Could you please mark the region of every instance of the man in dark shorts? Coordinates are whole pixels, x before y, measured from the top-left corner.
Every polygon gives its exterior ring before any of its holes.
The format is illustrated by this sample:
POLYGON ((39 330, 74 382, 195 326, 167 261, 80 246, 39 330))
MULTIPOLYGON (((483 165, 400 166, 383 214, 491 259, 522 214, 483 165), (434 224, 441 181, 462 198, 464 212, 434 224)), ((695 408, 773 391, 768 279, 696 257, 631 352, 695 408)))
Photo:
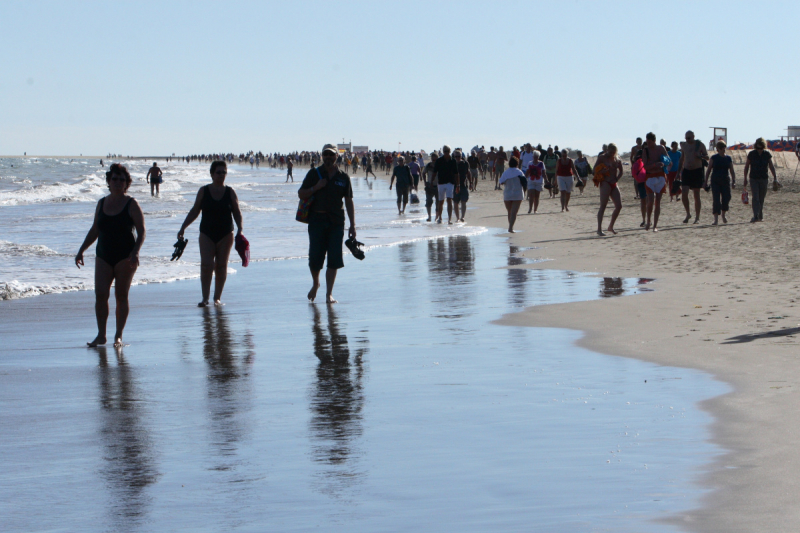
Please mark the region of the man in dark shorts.
POLYGON ((701 141, 695 139, 694 133, 690 130, 685 133, 686 142, 681 142, 681 158, 679 163, 678 174, 681 178, 682 186, 682 199, 686 214, 683 224, 688 223, 691 217, 689 198, 690 189, 694 195, 695 213, 694 225, 699 223, 699 219, 701 207, 700 191, 703 187, 704 181, 704 167, 709 159, 709 155, 705 146, 701 141))
POLYGON ((322 150, 323 165, 309 170, 298 192, 299 199, 306 201, 313 197, 308 223, 309 245, 309 267, 313 282, 312 287, 308 294, 309 301, 313 302, 320 286, 319 275, 327 254, 326 287, 326 303, 331 304, 337 301, 331 296, 338 269, 344 267, 342 251, 345 218, 342 206, 344 205, 350 222, 349 236, 355 240, 356 234, 354 214, 353 193, 350 178, 346 173, 340 171, 336 164, 337 150, 335 144, 326 144, 322 150))
POLYGON ((436 218, 438 223, 442 223, 443 206, 446 198, 447 202, 448 218, 448 224, 452 224, 453 196, 458 177, 458 170, 456 162, 451 156, 451 148, 446 145, 442 147, 443 156, 437 160, 434 167, 436 178, 438 181, 438 196, 436 218))
POLYGON ((470 168, 469 163, 463 160, 462 151, 456 150, 454 154, 458 171, 458 176, 453 197, 453 201, 456 217, 456 221, 464 222, 464 218, 466 210, 466 205, 469 198, 470 168))
POLYGON ((478 179, 480 164, 480 160, 478 156, 477 151, 473 149, 470 156, 466 159, 469 166, 470 177, 470 181, 469 190, 476 191, 478 179))
POLYGON ((435 165, 438 158, 437 151, 432 151, 430 158, 430 162, 425 165, 423 177, 425 185, 426 204, 426 208, 428 215, 427 221, 431 222, 431 208, 435 201, 438 206, 438 182, 436 178, 435 165))
POLYGON ((163 181, 163 174, 160 168, 158 167, 156 162, 154 162, 152 167, 148 171, 146 178, 147 182, 151 185, 151 196, 160 195, 160 185, 163 181))
POLYGON ((409 189, 414 188, 413 179, 409 167, 405 164, 405 160, 403 156, 397 157, 397 166, 394 167, 390 182, 389 190, 391 190, 396 177, 397 181, 397 188, 396 186, 398 214, 401 215, 403 214, 409 199, 409 189))

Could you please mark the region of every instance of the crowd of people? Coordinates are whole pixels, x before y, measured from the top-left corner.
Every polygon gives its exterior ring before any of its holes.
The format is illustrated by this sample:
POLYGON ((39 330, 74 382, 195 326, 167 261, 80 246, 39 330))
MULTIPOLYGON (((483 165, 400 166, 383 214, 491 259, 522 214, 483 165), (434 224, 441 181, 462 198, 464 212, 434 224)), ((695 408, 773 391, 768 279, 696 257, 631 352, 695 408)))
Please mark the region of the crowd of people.
MULTIPOLYGON (((700 190, 712 191, 714 224, 726 223, 732 192, 736 187, 736 172, 723 140, 714 145, 716 153, 710 157, 705 146, 688 130, 682 143, 657 142, 654 132, 638 139, 624 164, 615 143, 604 145, 593 166, 580 150, 572 158, 570 150, 525 144, 508 152, 502 149, 475 147, 468 152, 447 145, 431 152, 368 152, 361 154, 341 153, 334 144, 326 144, 320 152, 297 152, 286 154, 239 153, 238 163, 256 165, 265 162, 272 167, 287 168, 287 182, 296 163, 310 167, 297 193, 302 207, 308 210, 309 266, 313 284, 307 296, 312 303, 316 298, 322 269, 326 265, 326 303, 336 303, 332 293, 338 269, 344 266, 342 248, 346 215, 349 222, 348 237, 357 244, 351 175, 363 169, 367 181, 377 168, 390 178, 389 188, 396 190, 398 214, 402 215, 420 184, 424 186, 427 220, 442 224, 445 204, 449 223, 464 222, 470 192, 476 191, 481 180, 490 180, 502 194, 508 220, 508 231, 513 233, 519 209, 527 196, 529 214, 538 212, 541 192, 546 188, 551 198, 560 198, 561 212, 569 212, 569 202, 575 187, 582 193, 590 177, 599 190, 597 235, 617 234, 614 226, 622 208, 619 182, 629 164, 642 214, 641 228, 658 232, 662 195, 670 194, 671 201, 680 197, 686 212, 685 224, 691 220, 690 197, 694 200, 694 224, 700 221, 701 203, 700 190), (606 231, 602 228, 609 200, 614 206, 606 231)), ((115 345, 120 345, 129 310, 128 292, 139 263, 139 253, 146 236, 144 214, 138 202, 126 193, 132 182, 128 169, 120 163, 112 164, 105 176, 110 193, 96 204, 93 223, 74 260, 79 269, 84 264, 83 253, 97 240, 95 268, 95 306, 98 334, 89 346, 105 345, 111 284, 115 285, 116 313, 115 345)), ((235 191, 225 184, 227 165, 238 157, 230 153, 186 156, 183 162, 210 162, 211 183, 201 187, 177 235, 176 254, 187 228, 200 216, 201 291, 203 300, 197 306, 220 305, 231 248, 242 239, 243 219, 235 191), (212 300, 210 291, 212 278, 216 283, 212 300)), ((763 208, 771 172, 774 191, 780 187, 766 140, 758 138, 747 157, 743 172, 743 188, 750 184, 753 223, 763 222, 763 208)), ((146 175, 153 195, 158 194, 163 172, 155 162, 146 175)), ((800 163, 800 147, 795 153, 800 163)))

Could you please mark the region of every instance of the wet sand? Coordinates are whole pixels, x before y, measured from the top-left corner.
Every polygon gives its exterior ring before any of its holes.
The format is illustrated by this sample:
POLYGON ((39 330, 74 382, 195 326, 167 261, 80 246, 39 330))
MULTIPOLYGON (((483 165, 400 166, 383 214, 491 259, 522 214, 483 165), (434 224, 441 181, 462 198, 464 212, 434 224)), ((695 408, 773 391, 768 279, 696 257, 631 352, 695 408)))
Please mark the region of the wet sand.
POLYGON ((341 303, 330 308, 303 301, 310 280, 303 260, 255 263, 229 277, 222 309, 198 309, 199 281, 133 287, 125 349, 86 349, 82 344, 93 337, 92 293, 79 292, 4 302, 0 306, 0 403, 3 428, 0 509, 4 531, 58 530, 85 531, 412 531, 676 531, 673 525, 654 522, 694 509, 705 491, 695 484, 699 470, 722 451, 708 442, 710 418, 695 403, 727 391, 706 374, 595 353, 576 346, 575 315, 554 329, 491 325, 500 315, 532 305, 593 299, 604 302, 651 299, 646 280, 590 276, 571 271, 528 269, 521 249, 497 235, 441 238, 370 250, 363 264, 347 258, 335 292, 341 303))
MULTIPOLYGON (((551 260, 528 268, 560 268, 605 275, 655 278, 655 291, 639 297, 535 307, 504 317, 501 323, 515 326, 573 327, 585 332, 578 345, 600 352, 706 371, 734 386, 734 391, 701 404, 714 417, 713 440, 729 451, 708 468, 702 483, 713 490, 703 500, 702 508, 679 514, 670 521, 692 531, 796 531, 800 526, 800 510, 795 504, 799 496, 800 463, 797 458, 799 400, 797 394, 800 371, 795 363, 798 351, 800 285, 797 274, 800 263, 800 186, 792 180, 795 168, 793 163, 777 172, 785 187, 775 194, 770 186, 765 202, 763 223, 749 224, 753 212, 740 202, 741 187, 733 191, 728 225, 712 227, 711 196, 702 191, 701 225, 683 224, 683 205, 663 200, 659 234, 640 230, 639 200, 635 200, 629 174, 621 185, 623 212, 616 225, 619 235, 603 239, 595 236, 598 190, 590 183, 582 196, 575 189, 568 213, 561 214, 559 200, 549 200, 544 190, 539 215, 520 215, 511 242, 522 247, 536 247, 524 253, 526 257, 551 260)), ((474 223, 506 227, 505 213, 500 192, 492 192, 488 180, 478 183, 483 191, 471 196, 471 204, 481 208, 473 212, 474 223)), ((743 165, 736 165, 737 183, 742 184, 743 165)), ((604 229, 612 210, 608 207, 604 229)))

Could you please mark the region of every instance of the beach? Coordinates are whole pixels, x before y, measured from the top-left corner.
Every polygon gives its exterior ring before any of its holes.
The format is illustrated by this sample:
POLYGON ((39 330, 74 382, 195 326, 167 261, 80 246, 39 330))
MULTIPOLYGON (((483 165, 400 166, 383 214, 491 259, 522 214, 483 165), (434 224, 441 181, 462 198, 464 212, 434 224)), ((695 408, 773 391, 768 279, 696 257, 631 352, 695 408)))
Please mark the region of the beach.
MULTIPOLYGON (((738 189, 734 190, 727 225, 711 226, 711 195, 701 191, 703 205, 700 225, 681 224, 685 213, 682 204, 663 198, 659 233, 646 232, 638 227, 641 218, 629 171, 620 183, 624 207, 616 225, 619 235, 603 238, 595 236, 598 193, 590 182, 581 196, 576 189, 568 213, 560 213, 559 201, 543 199, 538 215, 520 215, 509 241, 527 249, 525 257, 550 260, 531 264, 527 268, 560 268, 611 276, 655 278, 652 291, 638 297, 533 307, 504 317, 500 322, 507 325, 545 327, 574 327, 585 332, 577 344, 595 351, 669 365, 702 370, 733 386, 732 392, 702 403, 702 407, 714 416, 713 439, 728 451, 708 468, 701 482, 713 490, 703 498, 703 506, 671 520, 692 531, 795 531, 800 523, 797 507, 799 466, 796 457, 798 397, 798 369, 793 363, 798 353, 799 316, 797 312, 800 220, 797 209, 800 191, 791 165, 778 169, 778 178, 785 186, 775 194, 771 187, 765 201, 765 223, 749 224, 752 211, 740 201, 743 165, 736 165, 738 189)), ((488 181, 479 182, 479 192, 470 198, 481 207, 480 223, 505 228, 505 209, 488 181)), ((603 227, 608 225, 609 207, 603 227)))
MULTIPOLYGON (((664 201, 659 233, 644 232, 628 175, 622 185, 623 209, 614 238, 594 235, 598 191, 591 185, 561 214, 558 201, 543 198, 538 215, 519 215, 514 235, 506 234, 502 194, 482 179, 471 197, 464 227, 422 223, 424 206, 411 206, 405 218, 397 217, 386 179, 356 187, 356 204, 369 214, 359 237, 373 242, 363 263, 348 256, 334 291, 340 303, 330 307, 304 301, 310 283, 305 258, 275 252, 269 237, 253 238, 256 261, 246 269, 234 262, 220 309, 200 309, 196 259, 185 257, 186 280, 164 275, 133 288, 124 349, 83 347, 94 334, 93 294, 85 288, 0 301, 1 367, 5 473, 0 479, 0 512, 9 531, 48 529, 114 530, 383 531, 433 528, 442 531, 587 531, 740 531, 793 529, 792 387, 796 387, 790 359, 796 353, 793 268, 797 263, 797 185, 767 195, 764 224, 749 224, 749 207, 733 201, 728 226, 710 227, 710 195, 705 195, 701 225, 681 225, 683 207, 664 201)), ((167 198, 147 229, 154 242, 148 261, 163 268, 181 211, 200 177, 188 175, 186 190, 167 198)), ((250 201, 250 228, 268 228, 273 213, 290 214, 293 202, 236 172, 250 201)), ((278 237, 300 251, 304 245, 301 224, 278 237)), ((80 200, 84 212, 98 189, 91 177, 92 188, 80 200)))

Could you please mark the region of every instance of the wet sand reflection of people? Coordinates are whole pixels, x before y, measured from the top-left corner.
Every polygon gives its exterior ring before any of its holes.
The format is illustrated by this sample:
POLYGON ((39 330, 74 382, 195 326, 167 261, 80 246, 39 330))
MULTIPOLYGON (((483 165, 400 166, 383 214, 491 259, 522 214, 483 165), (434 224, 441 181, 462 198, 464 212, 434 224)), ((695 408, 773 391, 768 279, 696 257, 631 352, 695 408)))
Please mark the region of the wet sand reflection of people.
MULTIPOLYGON (((251 333, 247 332, 240 339, 231 332, 226 311, 222 308, 205 308, 203 312, 203 356, 207 366, 207 387, 209 423, 213 436, 213 444, 217 447, 220 456, 233 455, 236 451, 236 445, 245 435, 246 426, 241 419, 241 412, 250 410, 249 399, 249 366, 253 361, 255 352, 251 333)), ((217 470, 228 470, 230 466, 219 466, 217 470)))
POLYGON ((514 267, 525 264, 525 258, 516 255, 522 251, 518 246, 510 245, 507 263, 510 268, 507 269, 507 275, 510 294, 510 302, 514 305, 523 307, 526 303, 526 289, 529 271, 525 268, 512 268, 514 267))
POLYGON ((475 312, 474 306, 477 297, 473 289, 475 270, 475 257, 473 247, 469 237, 462 235, 428 241, 428 268, 430 273, 431 291, 431 301, 441 314, 435 316, 447 318, 459 318, 475 312))
POLYGON ((615 277, 617 278, 604 277, 600 289, 600 296, 604 298, 622 295, 624 293, 623 282, 623 278, 615 277))
POLYGON ((97 373, 101 411, 100 439, 104 446, 102 474, 106 481, 112 502, 109 508, 114 531, 126 530, 146 520, 150 498, 146 492, 147 487, 156 482, 159 476, 153 447, 143 420, 144 416, 143 403, 136 388, 134 371, 125 361, 121 348, 116 348, 117 366, 108 365, 106 346, 98 346, 99 361, 97 373))
POLYGON ((413 242, 406 242, 398 245, 398 251, 400 267, 399 272, 401 278, 406 279, 414 279, 416 276, 416 268, 415 255, 417 243, 413 242))
POLYGON ((356 439, 363 434, 362 413, 364 404, 363 387, 364 368, 363 359, 368 352, 367 338, 360 342, 363 346, 355 349, 355 355, 351 363, 347 336, 341 332, 336 312, 333 307, 327 305, 327 326, 323 325, 322 316, 317 306, 313 306, 314 355, 320 360, 316 370, 316 379, 310 394, 312 453, 313 461, 327 466, 319 475, 325 480, 324 492, 334 495, 340 490, 353 485, 362 475, 357 469, 355 458, 359 455, 354 448, 356 439))

